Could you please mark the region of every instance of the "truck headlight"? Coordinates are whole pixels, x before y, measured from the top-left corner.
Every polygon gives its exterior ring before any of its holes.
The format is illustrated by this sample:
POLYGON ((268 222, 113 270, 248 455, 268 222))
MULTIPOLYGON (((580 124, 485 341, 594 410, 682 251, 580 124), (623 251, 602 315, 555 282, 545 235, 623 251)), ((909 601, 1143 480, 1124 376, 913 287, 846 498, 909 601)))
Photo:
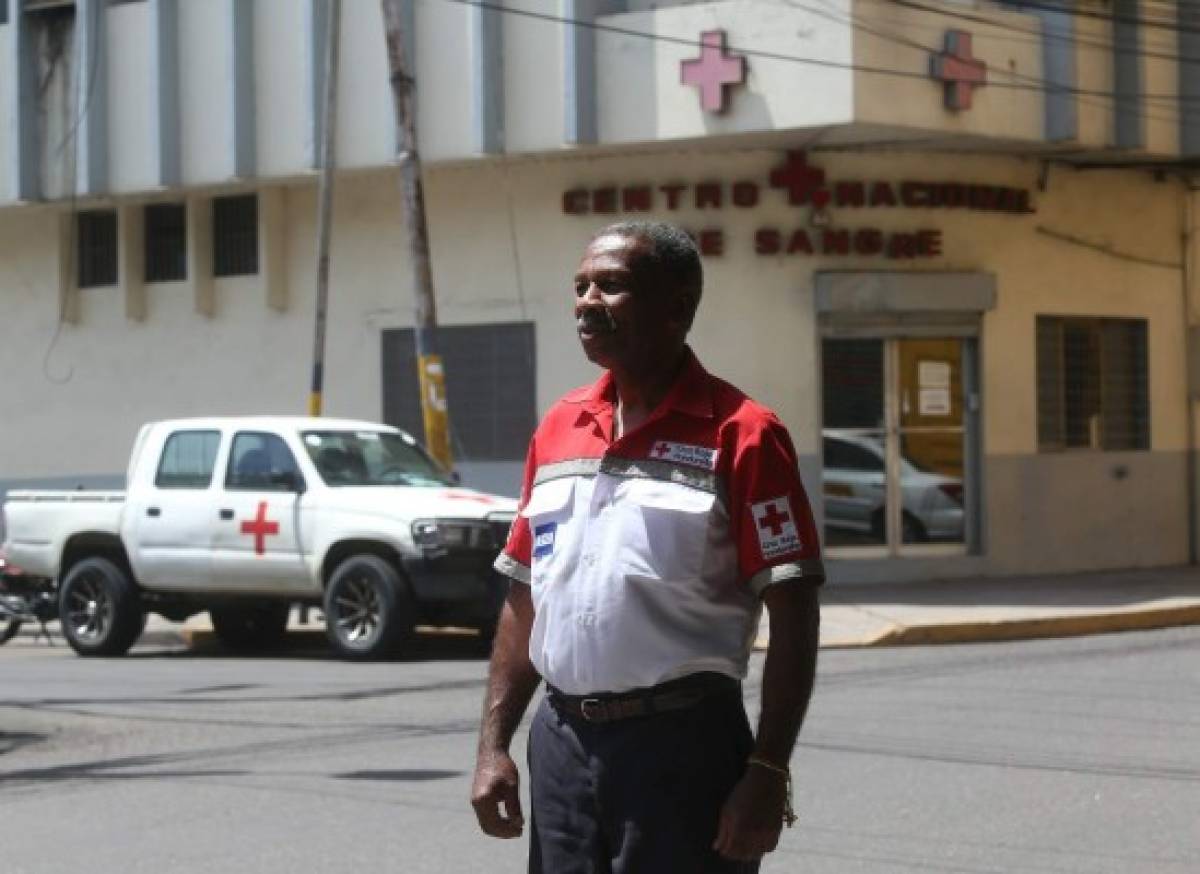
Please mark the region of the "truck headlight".
POLYGON ((451 551, 473 551, 490 550, 495 548, 492 530, 488 522, 471 520, 442 520, 426 519, 415 521, 412 525, 412 534, 414 542, 417 546, 428 553, 451 551))

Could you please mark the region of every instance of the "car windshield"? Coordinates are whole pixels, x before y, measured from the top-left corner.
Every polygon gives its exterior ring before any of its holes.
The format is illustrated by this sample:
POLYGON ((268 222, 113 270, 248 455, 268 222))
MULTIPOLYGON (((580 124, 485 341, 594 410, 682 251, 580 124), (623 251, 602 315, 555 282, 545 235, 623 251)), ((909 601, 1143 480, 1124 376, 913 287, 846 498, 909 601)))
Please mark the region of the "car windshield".
POLYGON ((401 433, 377 431, 331 431, 305 431, 302 435, 303 444, 324 482, 330 486, 441 486, 453 484, 451 480, 410 436, 401 433))

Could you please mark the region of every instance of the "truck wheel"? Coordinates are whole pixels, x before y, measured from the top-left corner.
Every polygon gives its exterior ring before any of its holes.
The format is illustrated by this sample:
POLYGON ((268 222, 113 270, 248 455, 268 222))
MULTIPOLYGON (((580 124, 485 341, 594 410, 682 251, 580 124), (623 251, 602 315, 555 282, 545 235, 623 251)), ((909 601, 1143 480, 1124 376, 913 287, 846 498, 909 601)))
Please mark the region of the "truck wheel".
POLYGON ((412 600, 405 583, 393 565, 376 555, 362 554, 345 559, 335 570, 326 588, 324 603, 327 637, 340 655, 348 659, 362 661, 383 658, 398 653, 413 635, 415 624, 412 600))
POLYGON ((20 621, 10 617, 0 618, 0 645, 3 645, 16 636, 22 624, 20 621))
POLYGON ((137 591, 128 573, 107 558, 93 557, 78 562, 70 570, 61 584, 59 615, 64 635, 73 649, 82 656, 109 656, 125 654, 144 630, 146 616, 137 591))
POLYGON ((272 603, 214 608, 209 611, 215 635, 229 648, 243 652, 261 651, 277 647, 281 644, 285 636, 290 607, 287 602, 272 603))
POLYGON ((477 652, 484 657, 490 656, 495 639, 501 614, 506 601, 509 587, 508 578, 496 573, 491 581, 490 594, 484 617, 479 629, 477 652))

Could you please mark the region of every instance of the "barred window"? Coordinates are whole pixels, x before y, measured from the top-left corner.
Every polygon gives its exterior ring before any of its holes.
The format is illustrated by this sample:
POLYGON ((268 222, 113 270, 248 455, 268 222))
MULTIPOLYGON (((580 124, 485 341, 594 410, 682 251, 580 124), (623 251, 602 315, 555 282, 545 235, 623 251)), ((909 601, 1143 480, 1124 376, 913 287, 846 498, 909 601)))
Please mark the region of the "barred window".
POLYGON ((115 210, 93 210, 78 213, 76 226, 77 240, 77 284, 79 288, 86 288, 115 285, 118 279, 117 254, 117 218, 115 210))
MULTIPOLYGON (((536 372, 534 324, 527 322, 438 327, 438 338, 445 369, 447 394, 451 415, 453 447, 457 456, 467 460, 523 460, 536 423, 536 372)), ((383 331, 383 399, 384 421, 424 439, 412 328, 383 331)))
POLYGON ((1147 321, 1139 319, 1037 317, 1037 384, 1039 450, 1046 451, 1081 448, 1105 450, 1144 450, 1150 447, 1147 341, 1147 321))
POLYGON ((213 202, 213 254, 214 276, 221 277, 254 274, 258 273, 258 219, 257 198, 255 194, 215 198, 213 202))
POLYGON ((186 207, 182 204, 153 204, 145 207, 145 281, 151 282, 185 280, 187 275, 186 254, 186 207))

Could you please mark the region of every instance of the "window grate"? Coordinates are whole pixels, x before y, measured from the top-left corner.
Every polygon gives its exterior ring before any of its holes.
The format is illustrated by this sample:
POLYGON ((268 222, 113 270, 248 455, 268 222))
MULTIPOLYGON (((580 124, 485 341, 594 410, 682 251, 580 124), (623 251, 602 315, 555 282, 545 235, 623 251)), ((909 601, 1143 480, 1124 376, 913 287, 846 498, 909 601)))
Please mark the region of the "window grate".
POLYGON ((257 195, 251 194, 216 198, 213 202, 213 254, 214 276, 225 277, 256 274, 258 270, 258 222, 257 195))
POLYGON ((150 282, 185 280, 187 275, 186 254, 186 207, 181 204, 153 204, 145 207, 145 281, 150 282))
MULTIPOLYGON (((536 423, 536 374, 534 325, 528 322, 439 327, 438 336, 445 369, 455 455, 468 460, 523 460, 536 423)), ((384 421, 410 432, 423 442, 424 433, 419 398, 413 330, 395 329, 383 333, 384 421)))
POLYGON ((114 210, 93 210, 79 213, 77 217, 77 284, 79 288, 87 288, 116 285, 118 279, 117 252, 117 216, 114 210))
POLYGON ((1037 317, 1037 383, 1039 448, 1043 451, 1084 448, 1114 451, 1149 449, 1150 439, 1147 345, 1147 321, 1134 319, 1037 317))

